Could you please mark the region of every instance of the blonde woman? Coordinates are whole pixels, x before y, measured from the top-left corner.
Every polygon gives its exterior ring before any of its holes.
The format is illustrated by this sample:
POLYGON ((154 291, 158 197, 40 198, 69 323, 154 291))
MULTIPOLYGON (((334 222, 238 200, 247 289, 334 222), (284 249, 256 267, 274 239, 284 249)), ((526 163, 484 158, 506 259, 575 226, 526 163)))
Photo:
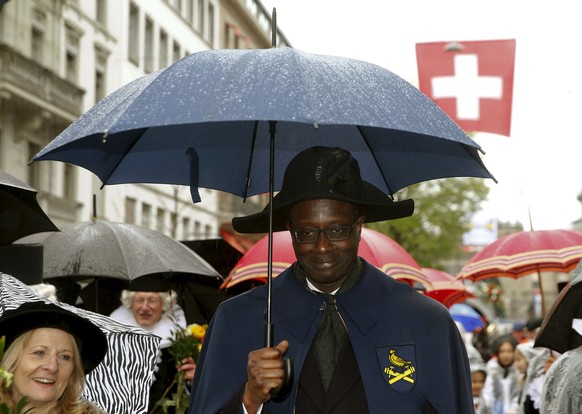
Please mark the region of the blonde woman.
POLYGON ((0 320, 0 335, 6 338, 6 350, 0 365, 5 371, 12 374, 12 381, 9 387, 4 378, 0 380, 0 402, 12 410, 23 397, 28 401, 23 412, 29 411, 38 414, 104 414, 105 412, 91 402, 83 398, 82 394, 85 384, 85 375, 96 367, 103 359, 107 350, 107 341, 104 334, 93 323, 55 305, 41 302, 32 302, 21 305, 18 309, 4 312, 0 320))

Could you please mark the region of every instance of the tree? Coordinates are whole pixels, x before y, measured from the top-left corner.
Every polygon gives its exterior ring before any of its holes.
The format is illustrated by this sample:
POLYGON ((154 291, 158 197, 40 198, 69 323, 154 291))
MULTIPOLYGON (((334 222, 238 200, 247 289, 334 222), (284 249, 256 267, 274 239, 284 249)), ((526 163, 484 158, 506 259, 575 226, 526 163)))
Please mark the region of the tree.
POLYGON ((460 258, 462 254, 462 236, 466 231, 472 215, 480 209, 480 205, 488 197, 489 189, 482 179, 472 178, 449 178, 424 182, 407 187, 397 193, 395 199, 401 199, 412 198, 415 202, 415 210, 413 215, 407 218, 376 223, 372 223, 367 226, 388 235, 408 251, 422 267, 439 267, 439 263, 445 260, 452 260, 460 258))

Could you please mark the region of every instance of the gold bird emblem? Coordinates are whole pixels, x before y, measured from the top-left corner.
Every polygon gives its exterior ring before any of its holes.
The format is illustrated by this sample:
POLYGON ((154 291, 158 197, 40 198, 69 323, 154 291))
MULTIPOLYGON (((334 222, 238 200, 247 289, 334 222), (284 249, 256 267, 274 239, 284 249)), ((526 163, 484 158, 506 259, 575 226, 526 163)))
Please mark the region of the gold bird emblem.
POLYGON ((412 364, 412 361, 407 361, 397 355, 396 354, 396 350, 394 349, 390 349, 389 352, 389 359, 391 363, 398 367, 408 366, 412 364))

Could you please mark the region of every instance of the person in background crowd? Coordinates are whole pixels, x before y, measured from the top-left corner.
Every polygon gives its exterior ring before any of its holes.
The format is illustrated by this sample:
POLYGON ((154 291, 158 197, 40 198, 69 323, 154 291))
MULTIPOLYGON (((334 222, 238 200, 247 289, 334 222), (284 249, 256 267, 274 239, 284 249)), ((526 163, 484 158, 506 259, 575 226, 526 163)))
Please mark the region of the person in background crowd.
POLYGON ((582 356, 582 262, 580 262, 571 274, 571 278, 567 286, 563 288, 548 314, 535 341, 535 346, 549 348, 561 354, 551 365, 546 374, 543 387, 541 414, 551 414, 582 413, 582 356))
POLYGON ((553 414, 582 413, 582 382, 580 379, 582 376, 582 303, 578 312, 580 317, 572 320, 572 328, 575 332, 572 335, 572 344, 573 348, 560 355, 549 368, 545 378, 542 395, 543 395, 541 410, 541 414, 553 414))
POLYGON ((526 407, 530 407, 530 411, 525 410, 526 414, 530 412, 535 414, 541 412, 541 408, 543 396, 543 388, 547 372, 557 357, 557 353, 542 347, 536 347, 535 350, 538 351, 530 360, 528 364, 527 377, 527 398, 531 401, 531 406, 526 399, 526 407))
MULTIPOLYGON (((160 275, 156 274, 139 277, 131 281, 128 288, 120 293, 122 305, 111 314, 112 318, 124 323, 145 329, 162 338, 160 345, 161 353, 155 375, 155 379, 150 390, 149 409, 151 410, 163 395, 167 388, 172 382, 177 371, 176 363, 167 350, 171 345, 176 331, 187 326, 183 310, 176 303, 176 293, 170 290, 168 281, 160 275)), ((181 362, 179 368, 185 371, 185 380, 190 381, 193 377, 195 366, 193 360, 189 359, 181 362)))
POLYGON ((541 326, 543 319, 541 318, 535 318, 528 320, 525 324, 523 328, 523 339, 520 343, 529 343, 533 344, 533 342, 541 326))
POLYGON ((493 402, 494 414, 505 414, 510 408, 511 402, 517 394, 517 386, 519 377, 519 373, 514 365, 515 351, 518 342, 512 334, 508 334, 498 338, 493 349, 494 357, 489 360, 487 364, 487 377, 484 388, 484 393, 489 401, 493 402))
POLYGON ((85 375, 94 369, 105 357, 107 350, 107 340, 101 330, 91 322, 55 305, 42 302, 31 302, 21 305, 18 309, 5 311, 0 319, 0 335, 5 337, 7 347, 0 365, 4 369, 13 375, 11 386, 7 384, 5 377, 0 377, 0 403, 13 412, 17 404, 24 396, 28 400, 22 411, 38 414, 106 414, 99 407, 82 397, 85 381, 85 375))
POLYGON ((492 400, 490 402, 483 393, 483 390, 487 375, 487 369, 483 359, 479 356, 476 355, 469 358, 472 382, 472 392, 475 414, 493 414, 492 400))
POLYGON ((473 335, 472 342, 474 346, 479 352, 485 363, 487 363, 492 357, 491 353, 490 336, 486 328, 484 326, 483 328, 479 328, 473 331, 473 335))
POLYGON ((515 366, 520 374, 517 389, 517 394, 514 398, 513 407, 516 413, 521 414, 537 414, 539 413, 538 409, 534 407, 530 388, 532 377, 535 373, 530 368, 530 362, 532 362, 537 355, 544 353, 545 349, 533 348, 533 341, 517 344, 515 352, 515 366))
MULTIPOLYGON (((394 201, 379 189, 361 178, 359 163, 349 152, 339 148, 314 147, 303 151, 293 158, 286 169, 281 190, 272 201, 273 231, 290 231, 297 262, 272 281, 272 313, 275 326, 273 347, 264 347, 264 319, 266 286, 260 286, 222 303, 210 323, 196 370, 189 414, 222 413, 359 413, 420 413, 465 414, 473 411, 469 365, 464 343, 446 307, 387 276, 358 256, 358 246, 363 223, 406 217, 413 213, 413 200, 394 201), (291 358, 295 374, 285 388, 284 355, 291 358)), ((261 213, 233 220, 233 228, 239 232, 262 233, 269 229, 269 205, 261 213)))

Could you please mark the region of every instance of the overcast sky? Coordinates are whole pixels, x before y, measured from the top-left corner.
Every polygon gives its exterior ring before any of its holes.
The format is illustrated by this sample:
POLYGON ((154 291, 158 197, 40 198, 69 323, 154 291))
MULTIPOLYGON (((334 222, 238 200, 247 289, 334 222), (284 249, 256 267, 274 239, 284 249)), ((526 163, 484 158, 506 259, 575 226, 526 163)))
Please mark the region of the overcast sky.
POLYGON ((483 161, 500 183, 487 182, 491 187, 490 201, 485 207, 487 214, 496 215, 501 220, 521 221, 529 229, 528 208, 531 212, 534 229, 570 228, 572 222, 582 217, 582 208, 576 197, 582 189, 582 131, 582 62, 581 54, 582 24, 574 2, 566 0, 540 1, 491 0, 487 1, 449 0, 414 0, 398 1, 376 0, 261 0, 269 11, 276 6, 278 25, 294 47, 308 52, 351 57, 375 63, 392 71, 418 86, 415 44, 421 42, 516 39, 516 59, 511 137, 479 133, 474 138, 487 151, 483 161))

